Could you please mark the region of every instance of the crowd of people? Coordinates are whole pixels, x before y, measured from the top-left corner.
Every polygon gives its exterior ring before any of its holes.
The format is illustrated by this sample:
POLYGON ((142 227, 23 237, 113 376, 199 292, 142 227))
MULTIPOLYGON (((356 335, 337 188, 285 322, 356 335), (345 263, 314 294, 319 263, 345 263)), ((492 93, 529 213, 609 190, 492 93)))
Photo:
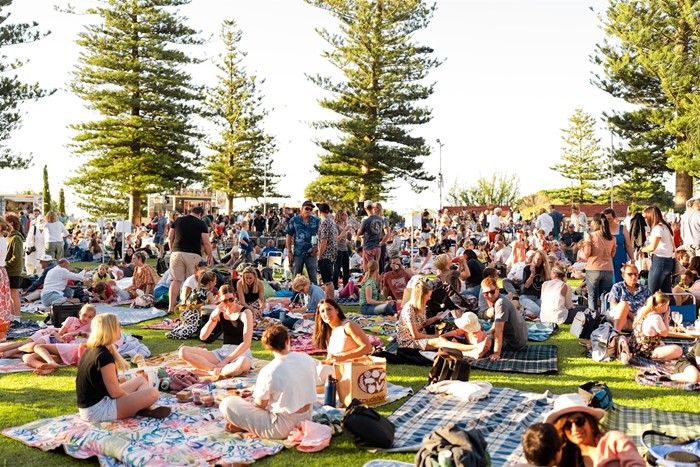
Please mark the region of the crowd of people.
MULTIPOLYGON (((620 217, 610 208, 588 217, 574 205, 568 219, 552 205, 524 219, 518 209, 423 213, 418 228, 390 222, 380 203, 366 200, 362 221, 346 211, 333 212, 328 204, 305 201, 297 214, 286 208, 269 212, 215 217, 194 206, 187 214, 156 213, 150 222, 126 234, 115 225, 66 229, 54 212, 26 217, 8 212, 0 221, 0 320, 19 320, 21 300, 40 300, 45 307, 70 302, 114 302, 144 295, 167 296, 169 313, 182 308, 181 325, 167 336, 184 339, 194 334, 204 341, 217 332, 223 333, 223 345, 215 351, 182 345, 178 356, 212 378, 240 376, 253 368, 251 349, 253 330, 266 308, 264 268, 278 258, 293 291, 303 298, 303 306, 264 332, 263 343, 274 355, 274 361, 261 370, 252 403, 230 397, 220 405, 230 431, 247 431, 269 438, 284 438, 299 420, 308 419, 320 376, 318 362, 289 350, 289 331, 304 320, 313 321, 313 344, 327 351, 326 363, 339 363, 371 353, 369 338, 356 323, 347 320, 338 300, 356 300, 361 315, 397 315, 396 340, 400 349, 419 351, 447 348, 461 351, 466 357, 499 360, 506 350, 520 351, 527 346, 527 319, 569 325, 578 311, 587 308, 602 312, 616 330, 630 334, 619 339, 619 353, 626 363, 631 355, 676 362, 677 373, 668 379, 700 383, 699 344, 684 354, 681 347, 662 342, 671 329, 669 303, 687 300, 669 296, 675 290, 699 296, 700 200, 694 200, 681 218, 669 220, 653 205, 637 215, 620 217), (114 257, 96 267, 71 272, 70 259, 89 260, 108 254, 114 257), (230 266, 234 273, 219 287, 212 265, 230 266), (163 259, 167 270, 157 272, 146 262, 151 258, 163 259), (572 278, 585 279, 576 291, 567 281, 572 278), (122 290, 116 282, 130 276, 132 284, 122 290), (201 311, 204 304, 216 305, 208 316, 201 311), (488 331, 481 328, 480 319, 494 322, 488 331)), ((56 369, 61 362, 77 362, 72 350, 58 348, 66 338, 85 337, 88 350, 79 362, 78 406, 85 420, 109 420, 140 413, 150 416, 166 416, 141 380, 120 385, 112 374, 124 365, 114 352, 116 318, 97 316, 85 307, 78 320, 53 331, 59 341, 47 341, 48 334, 34 336, 24 343, 0 344, 4 356, 22 352, 41 375, 56 369)), ((552 465, 596 465, 601 452, 632 452, 622 434, 601 432, 599 412, 563 395, 546 421, 553 426, 533 427, 526 435, 553 450, 552 465)))

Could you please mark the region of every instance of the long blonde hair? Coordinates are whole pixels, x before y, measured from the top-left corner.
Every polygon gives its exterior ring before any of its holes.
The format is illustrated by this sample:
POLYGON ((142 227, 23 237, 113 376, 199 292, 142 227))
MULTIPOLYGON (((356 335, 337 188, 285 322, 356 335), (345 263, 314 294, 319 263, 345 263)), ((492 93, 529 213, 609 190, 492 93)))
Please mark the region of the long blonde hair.
POLYGON ((378 272, 378 261, 372 260, 367 263, 367 271, 362 278, 359 284, 361 287, 369 278, 374 279, 375 283, 379 284, 380 280, 378 272))
POLYGON ((251 266, 247 266, 242 270, 241 276, 244 276, 246 274, 252 274, 254 278, 254 282, 250 288, 247 283, 243 277, 241 277, 242 286, 244 294, 252 292, 253 293, 259 293, 259 285, 260 281, 257 274, 257 270, 251 266))
POLYGON ((634 327, 636 328, 639 324, 643 322, 646 317, 653 312, 658 305, 662 305, 670 302, 670 298, 666 294, 661 291, 658 291, 648 298, 644 305, 640 308, 636 314, 634 321, 634 327))
POLYGON ((425 314, 425 307, 428 300, 428 295, 432 290, 432 286, 425 280, 422 279, 417 281, 412 291, 411 296, 407 304, 411 306, 415 309, 418 314, 425 314))
POLYGON ((87 342, 87 348, 96 348, 102 346, 106 347, 115 360, 115 364, 118 370, 124 371, 129 369, 129 365, 118 352, 114 343, 121 338, 119 319, 117 315, 112 313, 98 314, 92 321, 91 326, 91 332, 87 342))

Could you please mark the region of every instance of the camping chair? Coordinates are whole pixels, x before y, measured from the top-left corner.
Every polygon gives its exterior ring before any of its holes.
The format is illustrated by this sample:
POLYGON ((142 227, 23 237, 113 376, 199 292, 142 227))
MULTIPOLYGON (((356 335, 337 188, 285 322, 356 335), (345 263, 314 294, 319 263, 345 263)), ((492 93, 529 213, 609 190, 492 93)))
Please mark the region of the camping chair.
POLYGON ((683 317, 682 321, 684 326, 693 325, 697 317, 697 310, 696 297, 691 293, 678 293, 666 294, 670 297, 681 296, 688 296, 692 299, 690 304, 677 305, 673 304, 670 305, 670 312, 677 312, 681 313, 683 317))
POLYGON ((267 262, 267 267, 272 268, 273 278, 276 280, 283 280, 287 274, 287 272, 283 266, 283 254, 280 250, 276 252, 269 252, 267 262), (279 279, 276 278, 280 275, 279 279))

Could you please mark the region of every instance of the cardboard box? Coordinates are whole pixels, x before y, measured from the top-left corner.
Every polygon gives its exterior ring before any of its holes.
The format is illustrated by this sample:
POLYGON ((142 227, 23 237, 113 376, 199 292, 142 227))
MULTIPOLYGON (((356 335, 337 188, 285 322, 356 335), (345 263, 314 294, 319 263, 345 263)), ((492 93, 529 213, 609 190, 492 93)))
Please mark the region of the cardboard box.
POLYGON ((368 405, 374 405, 385 401, 387 389, 386 372, 386 361, 384 358, 372 357, 365 357, 335 365, 338 367, 339 379, 337 385, 338 397, 340 402, 344 407, 348 407, 353 399, 358 399, 362 403, 368 405))

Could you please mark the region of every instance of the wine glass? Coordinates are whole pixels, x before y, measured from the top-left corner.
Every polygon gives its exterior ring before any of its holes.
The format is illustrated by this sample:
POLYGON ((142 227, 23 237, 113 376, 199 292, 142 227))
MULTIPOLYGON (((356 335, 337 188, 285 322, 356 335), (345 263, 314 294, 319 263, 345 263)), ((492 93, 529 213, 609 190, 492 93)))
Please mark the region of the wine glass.
POLYGON ((676 327, 680 327, 682 324, 682 319, 683 317, 681 313, 679 312, 672 312, 672 316, 671 316, 673 321, 676 325, 676 327))

